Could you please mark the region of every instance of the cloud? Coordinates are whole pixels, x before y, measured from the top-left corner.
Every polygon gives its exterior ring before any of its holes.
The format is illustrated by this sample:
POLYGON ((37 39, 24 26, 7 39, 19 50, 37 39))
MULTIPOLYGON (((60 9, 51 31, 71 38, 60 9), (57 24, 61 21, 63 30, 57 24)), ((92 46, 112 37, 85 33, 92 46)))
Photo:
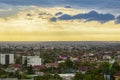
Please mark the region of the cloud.
POLYGON ((56 22, 57 18, 56 17, 52 17, 50 20, 50 21, 55 22, 56 22))
POLYGON ((120 5, 120 0, 58 0, 60 1, 56 0, 0 0, 0 3, 9 4, 9 5, 18 6, 29 6, 33 5, 33 6, 48 7, 53 7, 57 6, 58 7, 62 7, 60 6, 67 8, 72 8, 83 9, 94 10, 92 9, 99 10, 106 12, 113 12, 111 13, 116 14, 120 13, 119 7, 120 9, 119 3, 120 5))
POLYGON ((71 6, 65 6, 65 8, 71 8, 71 6))
POLYGON ((117 23, 115 24, 120 24, 120 16, 117 17, 115 22, 117 23))
POLYGON ((57 16, 64 14, 61 12, 59 12, 54 15, 57 16))
POLYGON ((115 20, 115 16, 111 14, 102 14, 95 11, 89 11, 91 12, 81 14, 73 15, 73 16, 66 14, 63 15, 57 18, 54 17, 50 19, 53 21, 56 21, 57 19, 60 20, 77 20, 75 19, 81 20, 85 20, 86 22, 91 21, 97 21, 101 23, 103 23, 113 20, 115 20))
POLYGON ((71 15, 65 14, 61 16, 57 19, 62 20, 72 20, 73 18, 71 15))
POLYGON ((17 6, 13 6, 8 4, 0 3, 0 17, 6 17, 17 14, 19 12, 19 8, 17 6))

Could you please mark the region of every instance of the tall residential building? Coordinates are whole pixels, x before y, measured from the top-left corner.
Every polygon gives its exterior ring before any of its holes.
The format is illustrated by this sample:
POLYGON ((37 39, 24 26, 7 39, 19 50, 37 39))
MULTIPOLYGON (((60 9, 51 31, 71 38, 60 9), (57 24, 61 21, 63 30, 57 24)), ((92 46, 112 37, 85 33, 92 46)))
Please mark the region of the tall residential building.
POLYGON ((40 65, 42 64, 41 59, 39 56, 23 56, 22 59, 22 64, 26 63, 24 62, 27 61, 27 66, 33 65, 31 66, 40 65))
POLYGON ((10 64, 14 64, 14 54, 0 54, 0 64, 5 65, 10 64))

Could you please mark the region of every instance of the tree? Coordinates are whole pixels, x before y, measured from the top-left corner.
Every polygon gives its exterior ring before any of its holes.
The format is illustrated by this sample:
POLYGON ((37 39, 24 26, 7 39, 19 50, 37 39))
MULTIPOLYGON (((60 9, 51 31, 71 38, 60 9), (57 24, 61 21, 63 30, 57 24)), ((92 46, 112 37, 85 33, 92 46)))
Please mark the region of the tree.
POLYGON ((16 77, 19 79, 21 79, 22 76, 21 75, 18 70, 17 72, 16 70, 15 74, 15 78, 16 77))
POLYGON ((104 76, 100 75, 94 75, 93 78, 93 80, 104 80, 104 76))
POLYGON ((21 64, 22 62, 21 61, 21 57, 17 57, 15 61, 16 64, 21 64))
POLYGON ((31 64, 28 68, 27 66, 27 73, 30 74, 34 74, 34 71, 32 66, 31 64))
POLYGON ((66 68, 73 68, 73 62, 69 59, 68 58, 65 62, 66 68))
POLYGON ((53 79, 53 75, 49 74, 51 73, 47 73, 43 75, 43 80, 48 80, 53 79))
POLYGON ((99 68, 103 74, 109 74, 109 63, 107 62, 102 63, 100 64, 99 68))
POLYGON ((112 69, 111 70, 111 74, 113 75, 119 71, 120 71, 120 67, 118 63, 116 61, 113 65, 112 69))
POLYGON ((116 61, 113 65, 113 66, 110 73, 112 76, 111 75, 111 80, 115 80, 114 79, 113 75, 119 71, 120 71, 120 67, 118 63, 116 61))
POLYGON ((27 67, 27 57, 25 58, 24 67, 27 67))
POLYGON ((99 72, 102 72, 98 69, 93 69, 95 70, 90 70, 86 73, 90 74, 94 74, 97 75, 102 74, 99 72))
POLYGON ((0 79, 5 73, 5 71, 0 68, 0 79))
POLYGON ((92 77, 92 74, 88 74, 90 75, 86 75, 84 79, 85 80, 93 80, 94 77, 92 77))
POLYGON ((53 75, 49 73, 47 73, 42 76, 35 77, 37 78, 34 80, 64 80, 57 74, 53 75))
POLYGON ((62 71, 66 69, 66 67, 65 63, 60 63, 58 66, 59 73, 64 72, 62 71))
POLYGON ((10 78, 14 78, 15 76, 14 72, 10 72, 9 74, 8 72, 8 77, 10 78))
POLYGON ((83 74, 79 72, 77 72, 74 77, 73 80, 83 80, 84 78, 84 74, 83 74))
POLYGON ((101 75, 91 74, 89 74, 85 76, 84 80, 104 80, 104 77, 101 75))
POLYGON ((54 77, 55 80, 64 80, 57 74, 55 74, 54 77))

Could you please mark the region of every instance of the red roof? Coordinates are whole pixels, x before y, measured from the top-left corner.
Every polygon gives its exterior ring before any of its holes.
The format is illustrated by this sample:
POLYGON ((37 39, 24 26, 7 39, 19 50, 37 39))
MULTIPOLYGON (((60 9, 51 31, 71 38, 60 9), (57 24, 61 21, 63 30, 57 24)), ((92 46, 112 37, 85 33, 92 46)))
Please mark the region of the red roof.
POLYGON ((82 66, 77 69, 80 71, 87 71, 88 69, 88 67, 86 66, 82 66))
POLYGON ((120 77, 120 71, 118 72, 113 76, 116 77, 120 77))
POLYGON ((58 63, 47 63, 46 66, 58 66, 60 64, 58 63))
POLYGON ((21 65, 19 64, 11 64, 10 67, 21 67, 21 65))
POLYGON ((43 65, 36 65, 32 67, 34 68, 32 69, 37 70, 43 69, 47 68, 43 65))

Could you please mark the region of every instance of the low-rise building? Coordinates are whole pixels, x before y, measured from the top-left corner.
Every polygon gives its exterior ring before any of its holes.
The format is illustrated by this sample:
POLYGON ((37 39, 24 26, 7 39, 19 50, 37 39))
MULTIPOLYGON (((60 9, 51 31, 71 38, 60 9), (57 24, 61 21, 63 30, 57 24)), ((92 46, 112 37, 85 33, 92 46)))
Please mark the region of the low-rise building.
POLYGON ((23 65, 17 64, 12 64, 8 66, 9 67, 4 70, 7 72, 13 72, 20 71, 22 66, 23 65))
POLYGON ((114 75, 115 79, 116 80, 120 80, 120 71, 118 72, 114 75))
POLYGON ((14 54, 0 54, 0 64, 5 65, 14 64, 14 54))
POLYGON ((41 65, 42 63, 41 58, 38 56, 23 56, 22 59, 22 64, 25 64, 25 60, 27 62, 27 66, 33 65, 31 66, 41 65))
POLYGON ((57 68, 59 64, 60 63, 54 62, 56 63, 48 63, 44 66, 48 67, 46 68, 53 67, 57 68))
POLYGON ((84 74, 88 71, 88 67, 86 66, 82 66, 78 68, 78 72, 80 72, 84 74))
POLYGON ((72 78, 76 75, 74 74, 59 74, 59 76, 63 78, 65 80, 72 80, 72 78))
POLYGON ((105 55, 104 54, 103 59, 111 59, 111 56, 109 55, 105 55))

